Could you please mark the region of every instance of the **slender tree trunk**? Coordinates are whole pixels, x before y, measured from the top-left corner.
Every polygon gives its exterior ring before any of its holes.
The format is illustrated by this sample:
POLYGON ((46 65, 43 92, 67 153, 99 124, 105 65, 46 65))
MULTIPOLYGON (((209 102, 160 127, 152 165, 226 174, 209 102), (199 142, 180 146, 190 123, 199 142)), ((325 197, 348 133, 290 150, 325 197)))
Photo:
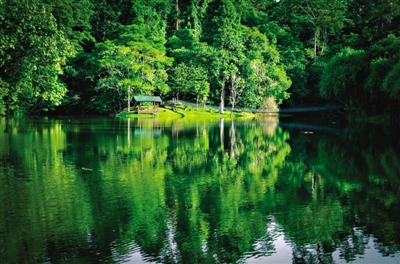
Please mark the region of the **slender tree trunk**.
POLYGON ((128 87, 128 103, 127 101, 128 112, 130 112, 130 100, 131 102, 130 95, 130 87, 128 87))
POLYGON ((224 113, 224 105, 225 89, 225 80, 224 80, 222 85, 220 99, 220 104, 219 113, 222 114, 224 113))
POLYGON ((233 115, 236 100, 237 92, 236 87, 235 89, 235 84, 236 76, 232 76, 231 81, 231 101, 232 109, 232 113, 233 115))
POLYGON ((175 29, 178 30, 179 28, 179 0, 176 0, 175 3, 176 18, 175 25, 175 29))
POLYGON ((317 29, 315 26, 314 33, 314 64, 316 61, 317 45, 317 29))

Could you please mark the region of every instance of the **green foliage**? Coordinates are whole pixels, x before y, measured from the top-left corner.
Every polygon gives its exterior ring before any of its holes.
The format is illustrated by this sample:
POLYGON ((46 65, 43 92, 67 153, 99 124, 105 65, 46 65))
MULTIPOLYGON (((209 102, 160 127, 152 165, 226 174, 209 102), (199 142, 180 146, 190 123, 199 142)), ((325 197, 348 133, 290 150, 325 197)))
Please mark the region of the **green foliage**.
POLYGON ((356 50, 349 48, 345 48, 331 59, 323 73, 320 85, 321 89, 321 95, 326 98, 339 100, 352 110, 357 109, 368 110, 370 114, 383 112, 395 103, 389 99, 399 99, 398 80, 398 62, 400 58, 398 51, 400 48, 400 42, 398 37, 391 35, 372 45, 368 50, 356 50))
POLYGON ((376 43, 368 50, 371 61, 371 70, 367 80, 367 88, 371 90, 373 89, 377 90, 381 90, 387 94, 390 98, 395 99, 399 99, 398 72, 398 66, 400 59, 400 38, 393 35, 389 35, 388 37, 383 39, 376 43))
POLYGON ((127 25, 132 23, 132 12, 131 14, 133 4, 131 0, 112 1, 102 0, 94 1, 94 15, 91 16, 91 23, 92 28, 91 33, 97 42, 101 42, 108 39, 108 35, 116 29, 120 24, 127 25))
POLYGON ((260 31, 264 33, 272 43, 276 43, 276 48, 278 49, 280 57, 280 62, 289 78, 292 80, 289 91, 291 95, 289 99, 291 105, 302 105, 305 97, 310 94, 310 87, 306 87, 307 79, 309 74, 306 70, 307 61, 306 58, 306 54, 303 43, 297 38, 292 35, 289 28, 285 27, 281 27, 275 22, 269 22, 260 26, 260 31))
POLYGON ((320 0, 297 0, 293 1, 281 1, 277 10, 282 9, 278 14, 280 16, 283 11, 285 15, 289 16, 290 21, 289 25, 295 24, 296 29, 305 34, 308 37, 304 41, 310 49, 312 53, 312 57, 315 63, 317 58, 323 55, 328 47, 329 35, 339 33, 341 28, 344 26, 345 18, 344 14, 346 9, 346 6, 344 2, 337 0, 326 1, 320 0), (290 14, 285 13, 290 10, 290 14))
POLYGON ((176 50, 182 48, 190 49, 195 48, 192 46, 198 44, 198 38, 197 40, 194 34, 194 31, 186 28, 184 29, 180 29, 176 31, 174 35, 170 38, 168 40, 166 44, 166 47, 172 50, 176 50))
POLYGON ((186 96, 191 95, 195 98, 197 103, 200 101, 205 103, 209 92, 209 85, 206 70, 200 66, 195 66, 192 64, 187 65, 182 63, 174 67, 172 75, 172 81, 174 85, 172 91, 176 96, 180 93, 186 94, 186 96))
POLYGON ((165 56, 165 51, 163 39, 152 34, 152 31, 144 25, 132 25, 130 26, 121 26, 115 34, 119 37, 115 39, 96 44, 96 48, 99 58, 98 62, 100 66, 100 78, 97 83, 95 90, 99 93, 92 100, 92 107, 102 112, 114 112, 123 110, 122 102, 128 100, 128 108, 130 103, 130 94, 139 95, 149 95, 155 93, 164 94, 168 92, 168 87, 166 83, 167 76, 163 67, 170 65, 171 60, 165 56), (107 102, 107 98, 113 98, 113 103, 107 102), (100 108, 101 105, 107 105, 107 108, 100 108))
POLYGON ((268 40, 266 36, 256 29, 244 28, 247 37, 245 43, 246 50, 245 54, 246 58, 243 62, 244 66, 241 68, 247 86, 245 90, 245 95, 246 105, 256 107, 260 106, 265 97, 274 97, 279 105, 283 100, 288 98, 289 94, 285 91, 291 86, 291 80, 287 75, 283 65, 280 62, 280 54, 275 46, 268 40))
POLYGON ((323 73, 320 84, 321 90, 321 96, 328 99, 336 98, 343 103, 350 106, 357 101, 361 96, 360 91, 363 85, 363 77, 365 74, 366 60, 365 51, 354 50, 350 48, 347 48, 343 50, 329 61, 323 73))
POLYGON ((131 12, 134 16, 133 22, 133 24, 144 25, 156 36, 161 37, 165 36, 166 25, 166 21, 162 17, 171 12, 172 7, 169 1, 161 0, 136 0, 131 2, 133 3, 132 7, 131 12))
POLYGON ((382 39, 387 37, 390 34, 398 34, 399 24, 395 22, 400 17, 400 4, 397 2, 378 1, 374 2, 350 1, 347 5, 346 17, 350 18, 350 21, 348 21, 347 32, 343 32, 343 36, 346 40, 348 45, 358 49, 368 49, 373 44, 382 39))
POLYGON ((66 34, 73 44, 76 50, 81 50, 81 45, 88 41, 93 41, 93 38, 90 32, 91 27, 90 20, 94 12, 94 6, 91 0, 60 0, 55 4, 48 0, 43 0, 56 20, 60 31, 62 31, 66 34))
POLYGON ((382 90, 389 95, 390 98, 395 99, 400 99, 400 62, 398 63, 392 67, 385 77, 383 82, 382 85, 382 90))
POLYGON ((373 3, 359 1, 319 0, 264 1, 244 0, 194 0, 190 1, 140 0, 99 1, 83 0, 61 0, 56 3, 46 0, 37 0, 26 2, 11 0, 0 2, 0 76, 2 89, 0 93, 0 113, 20 111, 25 112, 39 112, 58 108, 64 110, 80 108, 79 111, 112 112, 122 107, 121 102, 127 99, 127 93, 133 86, 135 92, 152 93, 171 96, 167 82, 175 87, 174 93, 189 98, 197 98, 198 91, 207 89, 209 84, 208 100, 223 107, 227 100, 232 106, 259 107, 264 98, 273 96, 279 104, 286 102, 291 106, 322 103, 320 95, 330 102, 339 100, 348 105, 357 105, 357 111, 364 111, 368 104, 376 105, 374 112, 386 105, 384 109, 395 109, 398 97, 398 65, 400 4, 393 2, 378 1, 373 3), (351 96, 335 95, 339 86, 350 91, 353 80, 340 79, 335 85, 333 75, 328 76, 333 64, 340 60, 348 66, 351 73, 342 72, 344 78, 357 72, 357 91, 363 85, 367 94, 350 92, 351 96), (203 81, 201 85, 193 84, 191 89, 178 91, 174 74, 177 66, 198 69, 202 69, 203 81), (365 69, 350 68, 351 56, 355 59, 358 55, 344 55, 346 48, 365 52, 365 69), (149 57, 144 60, 140 70, 132 65, 137 52, 149 57), (174 64, 162 57, 166 54, 175 60, 174 64), (318 85, 319 81, 324 88, 319 92, 318 85), (136 76, 144 75, 134 80, 133 74, 136 70, 136 76), (109 53, 102 50, 109 48, 109 53))
POLYGON ((74 56, 74 48, 71 41, 66 33, 60 29, 50 7, 40 1, 35 1, 32 6, 16 1, 12 1, 5 4, 1 4, 0 35, 0 52, 1 58, 0 68, 2 83, 2 87, 8 86, 8 90, 2 90, 2 97, 5 101, 7 110, 11 112, 20 111, 39 111, 48 109, 61 104, 67 90, 65 84, 59 79, 59 75, 63 72, 62 67, 66 64, 67 58, 74 56))
POLYGON ((0 79, 0 116, 6 114, 7 107, 6 106, 6 101, 5 103, 4 99, 7 95, 9 90, 8 89, 8 84, 0 79))

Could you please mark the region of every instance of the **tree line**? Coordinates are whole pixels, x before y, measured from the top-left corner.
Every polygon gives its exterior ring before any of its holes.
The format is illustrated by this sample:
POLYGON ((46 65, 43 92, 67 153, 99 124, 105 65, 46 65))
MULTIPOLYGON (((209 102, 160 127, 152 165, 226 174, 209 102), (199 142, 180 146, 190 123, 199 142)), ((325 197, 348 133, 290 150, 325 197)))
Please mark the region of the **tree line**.
POLYGON ((20 1, 16 0, 0 1, 0 114, 57 112, 64 113, 114 113, 123 110, 130 95, 159 95, 164 99, 176 98, 194 101, 198 103, 224 106, 262 108, 273 102, 290 106, 304 106, 341 103, 352 113, 367 115, 398 112, 400 93, 400 4, 398 0, 279 0, 64 0, 60 1, 40 0, 20 1))

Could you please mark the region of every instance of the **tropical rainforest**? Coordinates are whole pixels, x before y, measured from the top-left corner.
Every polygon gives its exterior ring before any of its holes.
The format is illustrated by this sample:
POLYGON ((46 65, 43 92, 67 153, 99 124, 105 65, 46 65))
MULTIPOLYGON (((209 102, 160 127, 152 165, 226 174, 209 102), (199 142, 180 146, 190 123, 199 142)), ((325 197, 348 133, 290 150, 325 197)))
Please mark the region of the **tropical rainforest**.
POLYGON ((176 98, 206 104, 237 107, 262 108, 271 101, 289 107, 296 107, 335 104, 343 105, 348 112, 363 116, 399 113, 400 82, 400 2, 396 0, 160 0, 0 0, 0 115, 27 113, 107 114, 122 111, 131 95, 159 95, 165 100, 176 98))

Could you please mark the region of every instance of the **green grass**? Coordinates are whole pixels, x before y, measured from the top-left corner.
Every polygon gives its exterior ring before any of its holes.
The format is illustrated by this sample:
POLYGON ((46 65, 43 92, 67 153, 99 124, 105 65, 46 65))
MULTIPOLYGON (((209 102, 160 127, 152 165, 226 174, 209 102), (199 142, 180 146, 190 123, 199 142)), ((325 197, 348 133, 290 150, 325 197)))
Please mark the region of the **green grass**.
POLYGON ((221 118, 232 119, 244 118, 246 119, 255 117, 255 115, 251 113, 233 113, 229 111, 225 111, 224 114, 220 114, 217 109, 199 107, 199 108, 187 106, 181 106, 177 107, 175 112, 171 106, 167 106, 158 108, 158 113, 153 115, 151 114, 140 114, 123 112, 116 115, 123 118, 147 118, 170 119, 178 119, 182 118, 195 119, 199 120, 200 119, 217 119, 221 118))

